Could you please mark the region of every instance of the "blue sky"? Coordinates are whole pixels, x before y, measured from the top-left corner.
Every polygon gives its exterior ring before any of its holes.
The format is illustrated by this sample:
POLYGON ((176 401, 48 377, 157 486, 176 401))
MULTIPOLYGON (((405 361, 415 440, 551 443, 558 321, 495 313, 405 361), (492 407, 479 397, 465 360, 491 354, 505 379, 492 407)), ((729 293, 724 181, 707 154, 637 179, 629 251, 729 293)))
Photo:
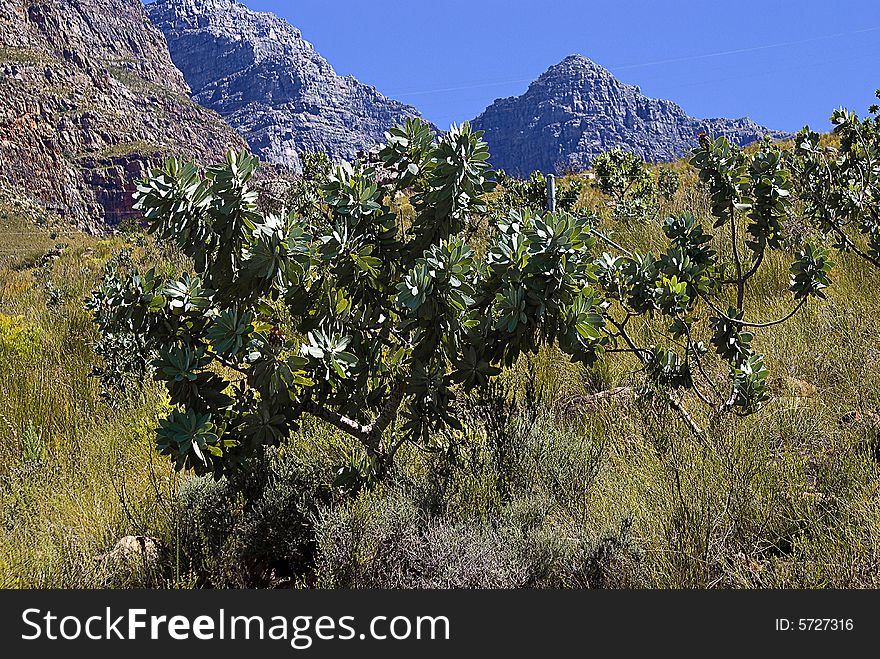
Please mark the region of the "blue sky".
POLYGON ((570 53, 579 53, 610 69, 624 82, 640 85, 644 94, 676 101, 693 117, 748 116, 769 127, 793 131, 807 124, 824 132, 832 109, 842 104, 861 113, 874 101, 873 91, 880 86, 880 0, 793 1, 777 0, 723 2, 606 0, 602 2, 564 0, 519 2, 510 0, 385 0, 377 3, 360 0, 244 0, 251 9, 272 11, 296 25, 340 74, 351 74, 386 94, 417 106, 427 118, 442 127, 474 117, 496 98, 521 94, 535 77, 570 53))

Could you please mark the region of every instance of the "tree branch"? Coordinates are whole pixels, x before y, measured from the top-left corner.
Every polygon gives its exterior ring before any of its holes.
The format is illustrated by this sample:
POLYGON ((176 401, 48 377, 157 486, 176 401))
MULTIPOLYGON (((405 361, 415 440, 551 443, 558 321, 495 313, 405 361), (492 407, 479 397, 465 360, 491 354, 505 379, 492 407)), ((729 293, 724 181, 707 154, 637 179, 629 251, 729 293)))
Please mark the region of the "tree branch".
POLYGON ((681 418, 689 428, 696 438, 701 438, 704 436, 704 431, 696 422, 681 402, 675 399, 669 392, 665 392, 666 397, 673 409, 678 413, 681 418))
MULTIPOLYGON (((702 364, 702 359, 695 347, 695 343, 692 337, 690 325, 678 316, 678 318, 685 328, 688 342, 688 355, 687 359, 690 359, 689 354, 692 353, 699 372, 706 380, 714 393, 720 400, 724 398, 717 389, 714 382, 705 371, 702 364)), ((703 402, 713 408, 713 405, 702 393, 698 388, 694 381, 694 388, 697 394, 703 402)))
MULTIPOLYGON (((670 405, 679 415, 696 437, 704 437, 704 431, 695 421, 688 411, 684 407, 681 402, 675 399, 670 392, 666 391, 665 396, 670 405)), ((609 318, 610 322, 617 328, 621 336, 633 352, 646 367, 647 365, 647 358, 644 350, 640 350, 629 336, 621 323, 617 323, 614 319, 609 318)))
MULTIPOLYGON (((744 283, 750 278, 755 275, 764 259, 765 253, 763 249, 758 255, 753 265, 749 271, 743 274, 742 279, 742 283, 744 283)), ((730 285, 740 283, 734 279, 725 279, 718 282, 721 285, 730 285)))
POLYGON ((212 352, 209 354, 213 357, 223 365, 230 369, 235 371, 244 376, 247 377, 249 374, 247 370, 224 357, 220 354, 216 352, 212 352))
POLYGON ((732 318, 725 314, 719 309, 705 296, 700 295, 709 307, 723 319, 734 324, 745 327, 756 328, 766 328, 781 324, 793 317, 804 305, 808 301, 806 297, 802 298, 794 308, 785 316, 776 320, 758 323, 749 322, 732 318))
POLYGON ((357 422, 308 398, 302 401, 302 410, 328 423, 359 440, 368 450, 376 454, 381 454, 380 442, 383 433, 395 418, 405 395, 405 382, 397 381, 392 387, 388 400, 377 418, 370 424, 364 425, 357 422))
POLYGON ((627 256, 633 258, 633 253, 617 243, 606 236, 601 232, 593 228, 592 227, 589 231, 590 234, 596 236, 609 245, 617 249, 627 256))
POLYGON ((827 220, 826 223, 839 237, 847 250, 851 251, 864 260, 870 263, 876 267, 880 268, 880 260, 873 257, 856 246, 853 240, 835 224, 827 220))
POLYGON ((731 204, 730 209, 731 239, 736 271, 736 277, 735 282, 737 286, 737 309, 743 309, 745 294, 745 281, 743 274, 742 262, 739 251, 737 233, 736 216, 735 207, 731 204))
POLYGON ((366 428, 368 439, 378 445, 379 440, 387 427, 393 422, 402 403, 404 396, 406 387, 404 381, 397 381, 392 387, 384 408, 377 418, 366 428))
POLYGON ((368 448, 372 448, 368 443, 370 439, 370 430, 369 426, 364 426, 339 413, 334 411, 319 404, 310 399, 303 401, 302 410, 330 424, 356 438, 366 445, 368 448))

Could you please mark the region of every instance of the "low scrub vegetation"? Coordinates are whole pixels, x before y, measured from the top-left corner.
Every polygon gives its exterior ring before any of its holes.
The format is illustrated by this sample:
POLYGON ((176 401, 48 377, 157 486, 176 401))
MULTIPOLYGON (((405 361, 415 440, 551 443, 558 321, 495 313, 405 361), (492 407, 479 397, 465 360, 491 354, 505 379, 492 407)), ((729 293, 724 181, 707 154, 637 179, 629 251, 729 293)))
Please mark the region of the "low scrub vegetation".
MULTIPOLYGON (((398 378, 416 382, 383 353, 353 364, 333 336, 320 337, 269 294, 279 273, 260 274, 248 297, 199 305, 205 294, 166 292, 203 256, 143 234, 136 226, 105 241, 80 235, 59 240, 57 218, 31 222, 28 207, 4 201, 0 215, 0 426, 8 438, 0 447, 0 585, 15 587, 87 586, 425 588, 467 587, 686 588, 778 588, 877 587, 880 528, 880 354, 878 339, 880 278, 869 206, 876 201, 876 178, 855 185, 846 170, 876 153, 876 120, 836 113, 834 138, 803 133, 790 145, 757 147, 745 153, 705 138, 691 163, 651 166, 615 153, 594 171, 561 178, 558 217, 588 218, 596 305, 578 343, 542 339, 507 354, 505 346, 523 336, 482 327, 481 342, 461 324, 457 346, 432 344, 448 364, 443 389, 404 387, 397 402, 406 413, 389 420, 375 443, 357 435, 327 409, 367 428, 383 415, 398 378), (152 268, 148 305, 157 315, 180 300, 189 338, 174 345, 205 345, 206 362, 178 380, 167 345, 141 344, 110 326, 108 300, 152 268), (246 430, 270 390, 250 371, 257 351, 296 356, 285 393, 293 404, 311 388, 311 413, 262 424, 262 435, 246 430), (718 255, 674 282, 662 265, 653 314, 635 313, 639 254, 669 255, 678 247, 698 266, 704 249, 718 255), (122 536, 139 536, 156 543, 148 570, 111 557, 122 536), (225 419, 201 428, 205 445, 174 439, 169 419, 189 413, 225 419), (205 388, 238 401, 203 400, 174 382, 211 380, 205 388), (254 318, 220 327, 217 320, 234 308, 240 319, 249 304, 254 318), (819 166, 827 148, 838 149, 828 168, 819 166)), ((439 184, 415 197, 408 190, 430 158, 405 146, 422 139, 413 125, 401 131, 369 174, 333 170, 316 160, 315 181, 296 180, 282 197, 286 206, 319 207, 318 184, 329 184, 328 204, 307 222, 342 221, 375 202, 388 231, 424 235, 427 214, 444 194, 439 184), (383 178, 383 166, 397 173, 395 194, 378 197, 369 177, 383 178)), ((422 354, 418 345, 440 316, 397 304, 404 289, 389 286, 420 267, 407 237, 390 254, 362 250, 343 273, 331 258, 338 316, 366 301, 352 294, 357 281, 394 320, 408 370, 422 354)), ((512 211, 540 217, 545 180, 518 181, 501 176, 468 199, 461 226, 476 261, 500 247, 494 228, 512 211)), ((276 199, 248 198, 249 211, 267 217, 276 199)), ((206 288, 222 293, 223 271, 202 270, 206 288)), ((245 160, 231 160, 214 178, 248 169, 245 160)), ((491 287, 493 273, 482 270, 469 284, 491 287)), ((271 239, 264 220, 253 217, 256 237, 271 239)), ((410 298, 431 299, 413 279, 410 298)), ((487 318, 502 318, 506 296, 499 301, 487 318)), ((484 159, 466 130, 459 137, 484 159)), ((238 186, 233 175, 216 197, 238 186)), ((524 305, 527 326, 539 313, 524 305)), ((261 254, 258 239, 246 251, 261 254)))

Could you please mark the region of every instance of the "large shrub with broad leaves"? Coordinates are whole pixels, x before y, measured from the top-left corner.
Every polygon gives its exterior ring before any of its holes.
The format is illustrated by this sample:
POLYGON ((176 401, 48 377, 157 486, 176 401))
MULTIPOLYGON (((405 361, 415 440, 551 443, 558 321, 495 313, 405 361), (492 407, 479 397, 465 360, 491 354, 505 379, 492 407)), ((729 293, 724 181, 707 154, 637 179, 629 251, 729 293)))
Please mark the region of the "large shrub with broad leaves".
MULTIPOLYGON (((172 410, 157 429, 158 448, 180 468, 220 476, 236 469, 246 458, 284 441, 309 414, 351 436, 356 458, 341 480, 384 474, 404 442, 431 449, 442 431, 461 429, 455 403, 460 394, 483 386, 526 353, 555 345, 572 360, 588 364, 607 355, 624 352, 638 358, 649 390, 661 394, 699 434, 702 430, 685 408, 684 394, 692 393, 715 413, 755 411, 767 396, 767 368, 752 344, 754 330, 787 319, 753 319, 748 312, 746 290, 769 250, 778 249, 789 211, 791 176, 779 149, 768 143, 749 156, 723 139, 704 140, 691 159, 711 193, 715 226, 707 229, 689 213, 665 220, 666 248, 655 253, 624 248, 587 218, 566 211, 542 212, 524 206, 493 222, 478 251, 465 239, 492 214, 486 199, 495 186, 487 145, 466 123, 438 138, 423 121, 413 120, 391 131, 374 161, 336 165, 322 189, 323 201, 315 213, 270 214, 259 212, 251 182, 258 161, 246 153, 229 153, 225 163, 202 170, 173 159, 137 186, 137 203, 158 240, 175 244, 192 262, 192 272, 164 278, 156 272, 109 272, 89 303, 100 330, 120 345, 137 345, 154 378, 166 384, 172 410), (633 327, 640 322, 661 328, 662 341, 642 345, 633 327), (703 365, 712 358, 726 365, 721 377, 703 365), (412 209, 405 217, 394 210, 404 195, 412 209)), ((831 260, 826 250, 808 245, 791 260, 792 314, 830 283, 831 260)))

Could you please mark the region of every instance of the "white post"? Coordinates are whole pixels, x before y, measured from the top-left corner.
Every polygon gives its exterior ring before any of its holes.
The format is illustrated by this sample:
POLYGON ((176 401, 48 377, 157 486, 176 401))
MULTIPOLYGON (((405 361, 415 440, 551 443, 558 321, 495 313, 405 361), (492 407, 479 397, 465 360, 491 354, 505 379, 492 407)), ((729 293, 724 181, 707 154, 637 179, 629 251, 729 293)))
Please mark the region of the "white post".
POLYGON ((554 175, 551 174, 546 176, 547 194, 547 210, 550 212, 555 212, 556 204, 556 180, 554 175))

